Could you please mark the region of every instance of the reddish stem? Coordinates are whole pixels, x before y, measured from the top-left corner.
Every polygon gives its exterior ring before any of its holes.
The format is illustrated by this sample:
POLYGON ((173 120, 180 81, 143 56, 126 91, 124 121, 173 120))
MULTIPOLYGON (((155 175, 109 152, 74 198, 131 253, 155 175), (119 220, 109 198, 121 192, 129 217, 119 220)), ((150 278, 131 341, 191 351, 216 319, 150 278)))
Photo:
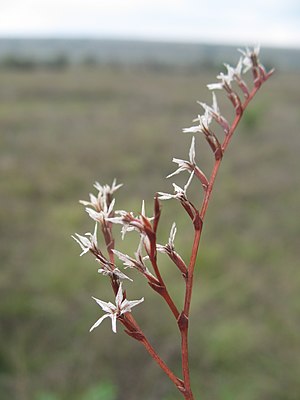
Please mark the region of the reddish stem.
MULTIPOLYGON (((158 294, 159 292, 168 305, 173 314, 177 321, 179 314, 180 314, 168 291, 159 270, 157 263, 156 257, 150 259, 155 273, 157 278, 158 279, 161 286, 160 285, 160 290, 157 290, 158 294)), ((153 286, 150 287, 154 288, 153 286)))
POLYGON ((143 345, 149 354, 153 359, 165 373, 174 384, 175 384, 179 391, 184 392, 184 385, 183 381, 174 374, 165 363, 159 356, 150 343, 137 323, 134 318, 130 313, 126 313, 124 320, 120 321, 130 330, 132 329, 137 332, 140 333, 141 337, 140 341, 143 345))

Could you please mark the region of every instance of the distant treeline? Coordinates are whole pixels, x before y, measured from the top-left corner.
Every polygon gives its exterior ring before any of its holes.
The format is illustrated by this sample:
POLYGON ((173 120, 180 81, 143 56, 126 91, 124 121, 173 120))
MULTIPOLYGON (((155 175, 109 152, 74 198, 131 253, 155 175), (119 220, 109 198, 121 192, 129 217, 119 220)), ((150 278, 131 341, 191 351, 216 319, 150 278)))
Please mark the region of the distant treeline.
POLYGON ((51 69, 63 69, 69 66, 70 62, 67 56, 62 54, 47 60, 41 60, 33 58, 21 56, 13 55, 6 55, 0 59, 0 68, 18 70, 27 70, 44 69, 42 68, 51 69))
POLYGON ((0 58, 0 68, 3 69, 28 71, 32 71, 40 69, 59 70, 67 69, 72 66, 81 66, 91 68, 102 66, 108 66, 115 69, 134 65, 140 68, 148 69, 159 71, 174 69, 187 69, 191 71, 208 70, 217 70, 220 68, 220 64, 207 59, 200 62, 195 62, 188 65, 177 65, 173 63, 168 63, 157 60, 147 60, 136 62, 131 64, 123 62, 119 60, 112 61, 104 60, 91 56, 87 56, 75 61, 66 54, 59 54, 48 59, 42 59, 35 57, 27 57, 22 55, 8 54, 0 58))
MULTIPOLYGON (((178 43, 156 42, 126 40, 82 39, 9 39, 0 38, 0 67, 28 70, 38 68, 62 69, 72 65, 83 65, 92 67, 97 65, 140 66, 145 66, 158 69, 167 68, 209 69, 214 68, 219 69, 225 59, 232 65, 238 62, 239 54, 236 49, 242 46, 195 43, 178 43)), ((300 49, 274 48, 263 48, 262 61, 266 67, 274 67, 278 70, 300 70, 300 49)))

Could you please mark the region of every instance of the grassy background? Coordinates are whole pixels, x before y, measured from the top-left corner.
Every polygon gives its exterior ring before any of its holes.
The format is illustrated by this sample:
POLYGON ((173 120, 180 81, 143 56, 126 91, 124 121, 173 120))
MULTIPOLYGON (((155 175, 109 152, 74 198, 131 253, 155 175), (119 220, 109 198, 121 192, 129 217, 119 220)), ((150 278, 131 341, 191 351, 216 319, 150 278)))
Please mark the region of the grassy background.
MULTIPOLYGON (((115 177, 126 185, 117 193, 117 209, 140 210, 141 199, 145 199, 149 211, 155 191, 171 191, 171 183, 163 178, 173 170, 172 157, 186 158, 191 137, 180 133, 182 127, 188 127, 199 111, 196 100, 210 102, 210 94, 204 85, 215 80, 216 71, 199 71, 181 68, 113 67, 100 66, 91 68, 77 66, 62 70, 0 71, 0 146, 1 190, 0 227, 1 231, 0 310, 0 400, 123 400, 152 399, 175 400, 179 398, 176 390, 153 364, 142 347, 124 334, 120 325, 118 335, 112 334, 108 320, 90 335, 87 330, 102 312, 91 300, 91 294, 105 300, 113 299, 107 281, 96 273, 97 266, 91 257, 78 258, 79 248, 69 236, 75 232, 83 233, 94 228, 78 201, 87 198, 94 180, 109 184, 115 177)), ((191 319, 191 356, 192 378, 197 399, 204 400, 298 400, 300 396, 300 340, 299 203, 300 199, 299 178, 299 73, 278 72, 263 88, 249 108, 225 157, 208 212, 197 269, 191 319)), ((136 276, 137 285, 127 283, 130 300, 145 296, 145 303, 134 310, 134 314, 163 358, 180 374, 179 342, 175 324, 161 300, 136 276)), ((176 240, 177 249, 187 261, 190 252, 191 228, 177 202, 163 203, 163 215, 159 232, 161 244, 166 242, 171 224, 175 219, 180 227, 176 240)), ((173 266, 161 256, 161 269, 179 306, 182 300, 182 281, 173 266)), ((200 166, 209 173, 212 157, 205 141, 198 137, 197 155, 200 166)), ((119 246, 132 252, 136 243, 130 235, 123 244, 116 228, 119 246)), ((218 96, 225 114, 230 117, 230 106, 224 97, 218 96)), ((199 187, 195 182, 191 195, 199 201, 199 187)))

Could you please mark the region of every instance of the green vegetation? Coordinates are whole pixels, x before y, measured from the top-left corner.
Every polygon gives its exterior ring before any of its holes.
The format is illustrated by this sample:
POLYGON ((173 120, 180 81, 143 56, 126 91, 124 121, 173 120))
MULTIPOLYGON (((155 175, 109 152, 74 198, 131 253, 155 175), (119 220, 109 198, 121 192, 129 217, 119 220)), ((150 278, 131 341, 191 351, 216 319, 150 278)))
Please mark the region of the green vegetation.
MULTIPOLYGON (((196 100, 212 102, 205 84, 215 81, 215 73, 177 69, 151 69, 135 67, 73 67, 54 70, 1 70, 0 113, 0 196, 1 263, 0 276, 0 400, 138 400, 176 400, 176 390, 161 374, 141 347, 122 332, 121 325, 117 335, 112 334, 108 322, 90 334, 89 329, 101 312, 92 301, 91 295, 110 301, 113 297, 91 256, 78 257, 79 249, 70 237, 74 232, 83 233, 92 229, 93 225, 77 200, 87 198, 95 180, 109 184, 115 177, 126 185, 118 192, 116 208, 140 210, 141 199, 145 199, 148 211, 152 208, 153 195, 158 190, 169 191, 172 184, 163 178, 173 170, 172 157, 186 158, 191 137, 180 133, 181 128, 189 126, 198 111, 196 100)), ((300 138, 297 128, 299 124, 299 74, 278 73, 268 82, 250 107, 244 123, 240 127, 225 158, 208 213, 198 264, 191 319, 191 361, 197 400, 298 400, 300 396, 300 339, 299 306, 300 274, 299 267, 300 199, 298 153, 300 138)), ((134 314, 164 358, 175 370, 180 368, 179 349, 170 317, 161 300, 142 282, 136 289, 128 288, 131 298, 146 297, 143 306, 134 310, 134 314)), ((190 227, 177 202, 164 203, 160 232, 162 244, 166 242, 172 222, 176 219, 180 228, 175 243, 184 258, 190 253, 190 227)), ((181 283, 168 260, 161 256, 162 269, 175 297, 180 298, 181 283)), ((211 163, 211 154, 205 141, 199 137, 196 144, 199 163, 207 172, 211 163)), ((128 235, 120 249, 137 246, 133 236, 128 235)), ((221 108, 230 116, 230 103, 220 96, 221 108)), ((193 197, 202 192, 195 184, 193 197)))

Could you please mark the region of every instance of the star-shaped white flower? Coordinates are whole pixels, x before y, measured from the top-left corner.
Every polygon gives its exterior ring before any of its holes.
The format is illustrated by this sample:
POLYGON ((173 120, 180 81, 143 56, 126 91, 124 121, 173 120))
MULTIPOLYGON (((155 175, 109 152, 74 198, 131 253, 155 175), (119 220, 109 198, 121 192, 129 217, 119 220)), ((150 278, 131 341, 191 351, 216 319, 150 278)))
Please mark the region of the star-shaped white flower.
POLYGON ((222 89, 224 88, 225 90, 230 91, 231 91, 231 83, 234 79, 234 70, 233 68, 229 69, 227 67, 227 74, 225 74, 222 72, 218 75, 217 76, 217 80, 218 78, 221 82, 209 84, 207 86, 209 90, 222 89))
POLYGON ((226 63, 223 65, 227 68, 228 74, 229 74, 234 77, 239 78, 241 78, 243 63, 243 57, 240 57, 240 58, 236 67, 235 68, 226 63))
POLYGON ((88 207, 86 207, 86 211, 92 219, 101 223, 102 224, 104 224, 105 220, 110 217, 113 211, 113 208, 115 203, 115 199, 112 200, 109 206, 107 206, 107 203, 105 198, 102 199, 102 204, 101 209, 100 211, 96 211, 88 207))
POLYGON ((89 233, 86 233, 85 236, 80 235, 76 233, 75 232, 76 237, 72 235, 72 237, 80 246, 83 252, 79 255, 81 256, 89 251, 94 249, 96 250, 98 246, 97 241, 97 224, 96 222, 94 232, 93 234, 89 233))
POLYGON ((116 180, 114 180, 111 186, 107 185, 105 185, 101 186, 99 182, 95 182, 94 186, 98 191, 98 195, 96 196, 91 193, 89 194, 90 200, 91 201, 80 200, 79 202, 84 205, 89 207, 93 207, 97 212, 106 211, 104 210, 108 208, 107 203, 110 207, 110 205, 112 201, 112 196, 115 191, 120 188, 124 184, 116 184, 116 180))
POLYGON ((168 255, 171 259, 177 266, 185 277, 187 272, 187 267, 185 263, 181 257, 175 250, 174 242, 177 230, 175 222, 172 225, 169 236, 168 243, 164 245, 157 244, 156 248, 158 252, 163 253, 168 255))
POLYGON ((112 250, 114 254, 118 257, 120 261, 122 261, 125 269, 128 268, 134 268, 145 274, 149 276, 152 275, 145 264, 145 260, 149 260, 149 256, 143 256, 142 251, 145 240, 145 238, 142 234, 141 237, 138 247, 137 251, 134 254, 135 258, 134 258, 115 249, 112 250))
MULTIPOLYGON (((212 106, 208 106, 207 104, 198 101, 198 104, 200 104, 207 114, 223 127, 224 130, 227 134, 229 130, 230 129, 228 121, 221 115, 217 100, 215 93, 216 92, 212 92, 212 96, 213 100, 212 106)), ((200 119, 198 118, 193 121, 194 123, 200 119)))
POLYGON ((168 243, 165 245, 163 245, 157 244, 157 251, 168 254, 172 253, 174 250, 174 242, 177 230, 175 221, 172 225, 170 232, 168 243))
MULTIPOLYGON (((205 111, 206 112, 210 115, 212 116, 216 115, 220 115, 220 111, 219 107, 217 103, 217 99, 216 96, 214 92, 212 92, 213 103, 212 106, 209 106, 205 103, 199 101, 196 103, 200 104, 205 111)), ((194 120, 196 121, 195 122, 199 120, 198 118, 194 120)))
POLYGON ((162 192, 158 192, 158 199, 163 200, 175 199, 182 200, 186 200, 186 192, 191 182, 194 175, 194 171, 193 171, 190 176, 189 179, 184 187, 184 188, 179 187, 178 185, 174 183, 172 184, 174 188, 174 194, 171 194, 162 192))
POLYGON ((179 168, 174 172, 168 175, 167 178, 169 178, 180 173, 181 172, 186 170, 191 172, 195 169, 196 165, 195 160, 195 137, 193 136, 189 152, 189 161, 184 160, 175 158, 173 158, 172 162, 177 163, 179 168))
POLYGON ((243 56, 242 64, 245 66, 243 71, 244 73, 251 69, 252 67, 257 66, 258 62, 259 64, 258 58, 260 50, 260 46, 258 45, 256 45, 253 50, 251 50, 248 48, 244 49, 246 50, 238 49, 243 56))
POLYGON ((101 199, 102 201, 101 196, 96 197, 94 194, 90 193, 89 195, 90 199, 90 201, 81 200, 78 202, 86 206, 91 206, 97 210, 102 210, 101 199))
POLYGON ((102 266, 103 267, 98 269, 98 273, 99 273, 105 276, 116 277, 120 279, 127 279, 131 281, 133 280, 120 271, 117 267, 104 257, 102 255, 98 254, 96 259, 97 263, 98 261, 102 266))
POLYGON ((133 213, 122 210, 118 210, 114 213, 117 215, 115 217, 107 218, 107 221, 117 224, 122 224, 121 234, 122 232, 122 239, 124 239, 126 233, 130 231, 137 231, 143 234, 145 233, 145 224, 151 225, 150 224, 154 217, 146 217, 145 212, 145 205, 143 200, 141 213, 139 216, 135 217, 133 213))
POLYGON ((111 186, 107 185, 102 185, 98 182, 96 181, 94 185, 94 186, 99 192, 99 193, 103 194, 107 194, 111 195, 117 190, 124 185, 122 184, 116 184, 116 180, 115 178, 111 186))
POLYGON ((112 326, 112 330, 115 334, 117 332, 116 325, 117 318, 126 313, 131 311, 132 308, 137 305, 144 301, 144 298, 139 300, 129 301, 123 297, 122 283, 120 283, 119 288, 117 294, 115 298, 115 305, 110 302, 105 302, 94 297, 92 297, 105 313, 102 317, 97 320, 94 325, 90 328, 90 332, 100 325, 105 318, 111 318, 112 326))
POLYGON ((121 184, 116 185, 116 180, 114 180, 111 186, 107 185, 102 185, 98 182, 95 183, 94 186, 98 191, 98 195, 96 196, 91 193, 89 194, 90 200, 88 201, 82 200, 78 201, 86 207, 86 211, 92 219, 99 222, 103 225, 105 224, 105 220, 112 214, 115 201, 112 197, 113 193, 123 185, 121 184))
POLYGON ((198 115, 198 117, 193 121, 198 121, 199 123, 199 125, 197 126, 193 126, 188 128, 184 128, 183 131, 183 133, 199 133, 197 132, 203 133, 209 131, 209 126, 212 120, 212 117, 206 109, 204 115, 198 115))

